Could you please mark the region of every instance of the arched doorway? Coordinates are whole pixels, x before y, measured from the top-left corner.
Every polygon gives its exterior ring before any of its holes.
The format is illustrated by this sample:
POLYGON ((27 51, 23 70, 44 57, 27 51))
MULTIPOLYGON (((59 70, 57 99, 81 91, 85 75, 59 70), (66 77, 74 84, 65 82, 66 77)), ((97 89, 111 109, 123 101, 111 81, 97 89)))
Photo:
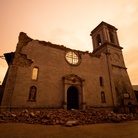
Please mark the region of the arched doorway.
POLYGON ((67 93, 67 108, 68 110, 75 109, 79 109, 78 95, 78 91, 76 87, 72 86, 68 88, 67 93))

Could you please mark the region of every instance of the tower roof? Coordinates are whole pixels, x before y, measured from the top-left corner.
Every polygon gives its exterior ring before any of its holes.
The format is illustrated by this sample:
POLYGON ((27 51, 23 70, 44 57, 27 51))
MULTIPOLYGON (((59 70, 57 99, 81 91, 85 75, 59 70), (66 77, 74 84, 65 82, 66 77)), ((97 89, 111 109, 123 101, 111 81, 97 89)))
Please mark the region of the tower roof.
POLYGON ((92 30, 90 35, 92 35, 95 31, 103 26, 106 26, 113 29, 118 30, 118 29, 114 27, 114 26, 107 23, 103 21, 96 27, 96 28, 92 30))

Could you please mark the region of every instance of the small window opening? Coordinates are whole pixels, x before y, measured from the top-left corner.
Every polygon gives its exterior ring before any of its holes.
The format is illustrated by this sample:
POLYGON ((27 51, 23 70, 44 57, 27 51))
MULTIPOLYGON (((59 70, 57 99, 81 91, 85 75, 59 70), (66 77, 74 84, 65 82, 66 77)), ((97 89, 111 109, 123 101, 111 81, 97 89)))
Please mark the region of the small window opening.
POLYGON ((102 91, 101 94, 101 101, 102 103, 106 103, 105 93, 102 91))
POLYGON ((100 86, 104 86, 103 79, 103 77, 101 77, 99 78, 100 84, 100 86))
POLYGON ((32 80, 37 80, 38 78, 38 68, 36 67, 34 67, 32 73, 32 80))
POLYGON ((114 36, 113 32, 109 31, 110 39, 111 42, 114 43, 114 36))
POLYGON ((31 101, 36 101, 36 96, 37 88, 35 86, 31 86, 30 89, 29 93, 29 97, 28 100, 31 101))
POLYGON ((98 46, 101 46, 102 45, 101 40, 100 34, 98 34, 96 38, 97 40, 98 46))

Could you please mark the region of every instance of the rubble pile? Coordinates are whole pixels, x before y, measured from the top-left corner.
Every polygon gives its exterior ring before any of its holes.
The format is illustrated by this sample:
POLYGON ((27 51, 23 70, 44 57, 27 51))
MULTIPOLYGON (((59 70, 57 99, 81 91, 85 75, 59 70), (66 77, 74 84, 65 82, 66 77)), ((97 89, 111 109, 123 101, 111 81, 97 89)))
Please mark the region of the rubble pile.
POLYGON ((29 110, 16 111, 12 111, 0 112, 0 123, 17 122, 33 124, 37 124, 52 125, 63 125, 67 126, 80 125, 93 124, 100 123, 104 123, 128 121, 137 119, 137 117, 132 114, 117 114, 112 111, 100 110, 96 111, 98 110, 90 109, 89 108, 85 110, 70 110, 58 109, 33 111, 29 110))

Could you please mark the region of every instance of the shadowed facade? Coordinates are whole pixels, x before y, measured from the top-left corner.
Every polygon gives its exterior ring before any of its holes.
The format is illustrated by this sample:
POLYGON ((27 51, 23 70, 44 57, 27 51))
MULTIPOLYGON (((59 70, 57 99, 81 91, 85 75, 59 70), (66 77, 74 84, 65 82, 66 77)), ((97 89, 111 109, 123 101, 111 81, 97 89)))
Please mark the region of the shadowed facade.
POLYGON ((109 108, 123 110, 125 106, 127 107, 129 103, 136 106, 136 100, 127 71, 124 61, 122 51, 122 47, 120 47, 117 34, 117 29, 113 26, 104 22, 102 22, 91 32, 90 36, 92 37, 93 47, 93 52, 85 52, 68 48, 64 46, 60 45, 53 44, 49 42, 34 40, 27 36, 25 33, 21 32, 19 36, 19 41, 17 45, 16 50, 12 55, 9 53, 5 54, 9 67, 5 78, 5 82, 1 107, 18 108, 53 108, 76 109, 85 109, 86 107, 101 108, 109 108))

